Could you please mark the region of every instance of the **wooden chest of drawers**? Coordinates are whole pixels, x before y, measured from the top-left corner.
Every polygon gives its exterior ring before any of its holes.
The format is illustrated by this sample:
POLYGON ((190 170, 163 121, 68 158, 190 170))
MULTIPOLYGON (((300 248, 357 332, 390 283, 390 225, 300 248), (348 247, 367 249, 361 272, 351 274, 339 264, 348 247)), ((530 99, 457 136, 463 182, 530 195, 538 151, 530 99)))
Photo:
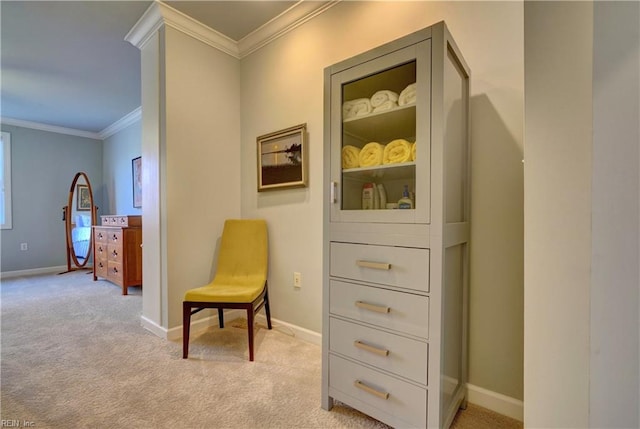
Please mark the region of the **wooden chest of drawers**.
POLYGON ((93 273, 95 282, 99 277, 104 278, 121 287, 123 296, 127 294, 129 286, 142 286, 142 239, 141 216, 101 216, 102 225, 93 227, 94 260, 93 273))

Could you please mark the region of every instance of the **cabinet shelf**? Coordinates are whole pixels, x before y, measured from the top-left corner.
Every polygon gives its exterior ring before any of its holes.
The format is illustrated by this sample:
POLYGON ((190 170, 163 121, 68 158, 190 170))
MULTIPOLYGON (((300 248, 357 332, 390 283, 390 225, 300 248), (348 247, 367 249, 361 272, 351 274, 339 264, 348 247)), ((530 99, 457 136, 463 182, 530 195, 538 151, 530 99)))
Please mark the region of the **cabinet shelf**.
POLYGON ((371 141, 376 141, 381 143, 385 143, 398 138, 412 139, 415 135, 416 125, 416 108, 415 104, 411 104, 395 108, 387 111, 372 113, 365 116, 360 116, 347 119, 343 121, 343 132, 366 144, 371 141))
POLYGON ((352 179, 361 179, 365 180, 370 179, 377 179, 394 180, 405 179, 415 177, 415 162, 409 162, 393 164, 389 164, 372 167, 363 167, 347 169, 342 170, 343 175, 352 179))
POLYGON ((386 115, 401 111, 405 109, 415 108, 415 103, 411 103, 406 105, 394 107, 394 108, 377 112, 373 112, 365 115, 356 116, 344 119, 342 123, 349 123, 368 119, 379 116, 386 115))

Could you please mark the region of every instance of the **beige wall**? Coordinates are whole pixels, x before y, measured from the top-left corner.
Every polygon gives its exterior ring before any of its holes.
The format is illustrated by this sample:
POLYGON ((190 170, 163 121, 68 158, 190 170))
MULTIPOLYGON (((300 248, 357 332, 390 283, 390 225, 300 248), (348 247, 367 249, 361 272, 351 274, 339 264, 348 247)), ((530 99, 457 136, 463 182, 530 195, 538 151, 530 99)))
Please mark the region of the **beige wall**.
POLYGON ((589 316, 591 253, 592 86, 593 6, 592 2, 525 2, 525 84, 526 88, 525 221, 525 399, 524 419, 528 427, 589 428, 589 316))
POLYGON ((166 27, 154 36, 142 50, 143 78, 143 174, 147 174, 143 204, 145 252, 145 286, 142 316, 166 330, 182 325, 182 300, 186 290, 208 283, 212 278, 214 256, 225 219, 240 217, 240 110, 239 61, 171 27, 166 27))
POLYGON ((167 232, 168 328, 182 325, 182 301, 186 290, 206 284, 212 279, 214 256, 225 218, 240 218, 240 135, 239 64, 237 60, 168 26, 166 33, 166 173, 166 218, 169 222, 167 232))
POLYGON ((442 20, 446 22, 471 68, 472 174, 472 218, 470 338, 470 383, 518 399, 523 399, 523 163, 523 4, 517 2, 342 2, 316 18, 241 60, 242 137, 241 142, 241 208, 243 217, 262 217, 268 220, 271 237, 270 290, 273 317, 321 333, 322 289, 322 223, 323 69, 329 65, 442 20), (309 134, 309 188, 256 193, 256 136, 306 122, 309 134), (302 272, 302 288, 296 291, 292 284, 293 271, 302 272))

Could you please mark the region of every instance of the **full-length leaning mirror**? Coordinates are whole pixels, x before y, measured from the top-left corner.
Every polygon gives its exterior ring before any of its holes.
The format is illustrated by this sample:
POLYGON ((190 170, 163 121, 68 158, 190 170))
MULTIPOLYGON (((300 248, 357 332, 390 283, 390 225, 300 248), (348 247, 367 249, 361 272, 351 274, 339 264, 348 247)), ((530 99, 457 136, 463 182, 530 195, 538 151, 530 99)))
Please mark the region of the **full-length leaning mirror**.
POLYGON ((94 203, 93 195, 91 185, 88 176, 83 172, 78 172, 73 179, 69 192, 68 203, 63 209, 63 218, 65 222, 66 233, 67 263, 67 272, 82 269, 88 269, 87 264, 90 258, 92 247, 92 226, 96 225, 97 217, 97 208, 94 203))

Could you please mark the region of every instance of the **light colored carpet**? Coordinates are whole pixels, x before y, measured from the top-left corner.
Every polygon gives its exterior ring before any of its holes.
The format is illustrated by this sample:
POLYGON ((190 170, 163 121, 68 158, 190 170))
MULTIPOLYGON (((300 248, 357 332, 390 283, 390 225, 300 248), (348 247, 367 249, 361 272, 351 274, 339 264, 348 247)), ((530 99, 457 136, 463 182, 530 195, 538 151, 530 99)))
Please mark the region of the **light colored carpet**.
MULTIPOLYGON (((342 404, 328 412, 320 408, 321 347, 296 339, 277 327, 270 331, 259 325, 256 333, 255 362, 249 362, 245 331, 241 321, 228 323, 225 329, 212 328, 192 338, 188 361, 181 358, 181 343, 163 340, 140 327, 141 289, 131 288, 128 296, 122 296, 119 288, 105 281, 93 282, 90 274, 81 271, 60 275, 45 275, 1 280, 1 419, 32 422, 38 428, 174 428, 387 428, 387 426, 342 404)), ((472 405, 466 411, 459 413, 452 428, 522 428, 521 423, 472 405)))

